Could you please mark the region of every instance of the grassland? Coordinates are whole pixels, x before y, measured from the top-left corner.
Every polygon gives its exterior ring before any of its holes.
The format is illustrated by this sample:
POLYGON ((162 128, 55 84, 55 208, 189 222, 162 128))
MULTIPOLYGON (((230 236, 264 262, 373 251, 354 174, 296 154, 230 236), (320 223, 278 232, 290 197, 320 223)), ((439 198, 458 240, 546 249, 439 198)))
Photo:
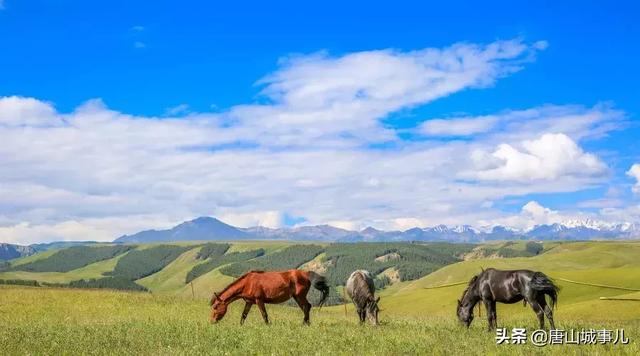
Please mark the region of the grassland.
MULTIPOLYGON (((562 321, 562 327, 581 328, 604 327, 625 329, 632 343, 628 345, 551 346, 540 348, 530 345, 495 345, 494 335, 478 324, 467 330, 456 323, 452 315, 441 317, 418 314, 411 316, 396 315, 390 308, 384 307, 381 327, 360 326, 350 305, 346 317, 342 306, 312 311, 312 325, 308 327, 301 325, 302 314, 298 309, 284 306, 267 306, 273 323, 268 326, 264 325, 257 310, 253 310, 244 326, 238 324, 242 304, 233 304, 224 320, 214 326, 207 323, 208 305, 203 301, 145 293, 20 287, 0 287, 0 348, 6 355, 21 354, 267 354, 375 354, 385 355, 408 354, 451 355, 484 354, 524 355, 539 354, 602 354, 609 353, 635 355, 640 353, 638 344, 640 320, 592 323, 578 318, 562 321)), ((509 317, 508 325, 534 328, 533 318, 509 317)))
MULTIPOLYGON (((507 355, 556 354, 640 354, 640 302, 600 300, 599 297, 640 298, 640 293, 568 283, 564 279, 640 289, 640 242, 580 242, 576 243, 545 243, 544 253, 533 257, 472 259, 446 266, 418 280, 394 283, 381 291, 381 327, 358 326, 353 306, 334 306, 312 311, 312 326, 302 327, 302 314, 298 309, 285 306, 267 306, 273 325, 264 326, 257 310, 252 310, 247 323, 241 328, 238 323, 242 303, 233 304, 226 318, 218 325, 209 325, 207 299, 212 291, 222 288, 233 279, 221 273, 219 268, 197 278, 190 284, 183 284, 186 275, 193 266, 203 262, 196 259, 199 247, 188 250, 160 271, 137 281, 154 292, 148 293, 0 286, 0 349, 5 354, 272 354, 503 354, 507 355), (557 326, 564 329, 624 329, 631 341, 631 345, 569 345, 538 348, 531 345, 496 345, 493 333, 487 332, 484 311, 468 330, 458 325, 455 316, 455 303, 465 285, 431 288, 467 280, 482 269, 489 267, 510 269, 523 268, 541 270, 555 278, 561 287, 559 307, 555 312, 557 326)), ((537 328, 533 311, 519 303, 515 305, 498 305, 499 326, 537 328)), ((117 261, 113 258, 66 273, 29 275, 64 281, 79 275, 94 276, 113 269, 117 261)), ((264 244, 247 242, 231 245, 235 252, 263 247, 272 253, 290 246, 285 243, 264 244)), ((8 278, 8 274, 30 272, 4 272, 0 278, 8 278)), ((320 254, 313 262, 323 260, 320 254)), ((14 276, 26 279, 30 276, 14 276)))

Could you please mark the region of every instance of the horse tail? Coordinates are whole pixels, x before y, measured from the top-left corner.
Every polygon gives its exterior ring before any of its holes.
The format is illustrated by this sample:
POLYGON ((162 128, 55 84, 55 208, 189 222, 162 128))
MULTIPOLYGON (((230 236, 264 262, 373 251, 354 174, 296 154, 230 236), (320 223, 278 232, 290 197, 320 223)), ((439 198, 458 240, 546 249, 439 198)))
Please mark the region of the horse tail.
POLYGON ((318 274, 312 271, 309 271, 309 278, 313 287, 321 292, 321 298, 317 306, 322 307, 326 301, 329 294, 329 285, 328 285, 325 277, 318 274))
POLYGON ((531 280, 531 287, 535 290, 549 296, 551 299, 552 304, 552 308, 555 308, 557 304, 557 296, 559 291, 559 287, 547 276, 541 272, 535 272, 531 280))

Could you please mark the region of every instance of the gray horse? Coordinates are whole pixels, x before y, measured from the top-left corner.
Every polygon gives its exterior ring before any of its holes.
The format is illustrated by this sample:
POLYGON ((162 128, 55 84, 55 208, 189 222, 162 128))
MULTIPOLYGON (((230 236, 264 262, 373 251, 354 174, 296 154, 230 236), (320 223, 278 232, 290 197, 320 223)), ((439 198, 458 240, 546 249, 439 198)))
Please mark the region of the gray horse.
POLYGON ((378 325, 378 315, 379 309, 378 307, 379 297, 376 299, 374 295, 375 291, 374 281, 370 273, 365 270, 356 270, 351 275, 347 281, 345 289, 346 288, 347 293, 352 300, 356 308, 361 323, 363 323, 367 318, 371 324, 378 325))

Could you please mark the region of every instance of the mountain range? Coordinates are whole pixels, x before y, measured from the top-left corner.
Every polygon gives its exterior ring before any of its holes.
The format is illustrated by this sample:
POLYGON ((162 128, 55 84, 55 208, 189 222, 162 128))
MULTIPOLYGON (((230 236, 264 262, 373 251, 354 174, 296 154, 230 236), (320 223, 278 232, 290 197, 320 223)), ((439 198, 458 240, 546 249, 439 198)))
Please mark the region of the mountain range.
POLYGON ((0 243, 0 261, 12 259, 31 255, 37 252, 33 247, 29 246, 25 246, 5 243, 0 243))
POLYGON ((340 242, 433 241, 464 242, 479 242, 495 240, 579 240, 602 239, 628 239, 640 237, 640 225, 629 223, 615 224, 588 219, 582 220, 572 220, 560 223, 538 225, 529 230, 518 230, 502 226, 495 226, 485 232, 466 225, 451 226, 441 225, 425 228, 416 227, 403 231, 384 231, 369 227, 359 231, 351 231, 327 225, 304 226, 285 228, 269 228, 260 226, 247 228, 240 228, 229 225, 213 217, 200 217, 166 230, 147 230, 117 238, 114 243, 137 243, 200 240, 237 240, 256 239, 340 242))

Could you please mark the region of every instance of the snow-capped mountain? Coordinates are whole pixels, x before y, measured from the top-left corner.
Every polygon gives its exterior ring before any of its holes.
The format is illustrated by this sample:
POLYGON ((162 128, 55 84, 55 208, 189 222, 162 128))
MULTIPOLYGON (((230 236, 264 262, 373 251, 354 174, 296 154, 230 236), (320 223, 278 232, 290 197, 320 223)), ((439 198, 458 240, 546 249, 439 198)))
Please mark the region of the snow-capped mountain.
POLYGON ((640 238, 640 225, 632 223, 613 223, 589 219, 568 220, 560 223, 538 225, 526 230, 520 230, 498 225, 480 230, 468 225, 460 225, 454 226, 440 225, 424 228, 415 227, 404 231, 384 231, 369 227, 359 231, 351 231, 327 225, 305 226, 275 229, 264 227, 236 228, 213 218, 203 217, 180 224, 170 230, 149 230, 117 239, 116 242, 130 243, 135 242, 194 240, 262 239, 300 241, 353 242, 365 241, 376 242, 411 241, 480 242, 494 240, 578 240, 601 239, 623 239, 640 238))

